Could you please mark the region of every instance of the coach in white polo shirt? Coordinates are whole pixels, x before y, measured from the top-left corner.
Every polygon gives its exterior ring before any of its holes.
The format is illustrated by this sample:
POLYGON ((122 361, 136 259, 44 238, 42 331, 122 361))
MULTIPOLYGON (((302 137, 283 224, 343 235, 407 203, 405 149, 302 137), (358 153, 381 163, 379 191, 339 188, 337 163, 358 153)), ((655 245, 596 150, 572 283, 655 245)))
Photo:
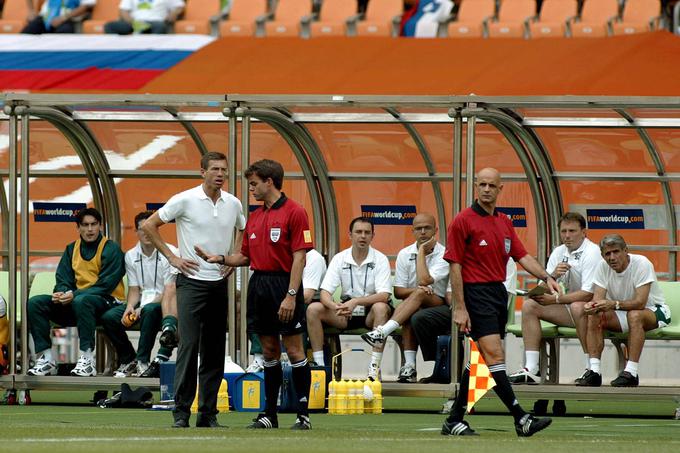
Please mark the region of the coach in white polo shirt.
POLYGON ((120 16, 119 20, 106 23, 104 27, 104 33, 126 35, 135 33, 168 34, 169 25, 174 23, 183 12, 185 7, 185 2, 182 0, 121 0, 119 7, 120 16))
POLYGON ((236 244, 240 244, 245 223, 241 203, 237 198, 221 189, 227 177, 227 157, 221 153, 209 152, 201 157, 201 175, 204 179, 203 184, 175 195, 142 226, 158 250, 181 272, 176 281, 180 338, 174 385, 175 394, 174 427, 180 428, 189 427, 190 410, 196 390, 196 372, 199 352, 201 357, 201 367, 198 374, 200 388, 196 427, 219 427, 216 418, 217 395, 223 375, 227 321, 227 280, 218 264, 212 264, 200 259, 196 252, 196 247, 211 255, 223 255, 229 252, 234 232, 236 228, 236 244), (180 256, 174 255, 159 235, 159 226, 176 220, 180 256))

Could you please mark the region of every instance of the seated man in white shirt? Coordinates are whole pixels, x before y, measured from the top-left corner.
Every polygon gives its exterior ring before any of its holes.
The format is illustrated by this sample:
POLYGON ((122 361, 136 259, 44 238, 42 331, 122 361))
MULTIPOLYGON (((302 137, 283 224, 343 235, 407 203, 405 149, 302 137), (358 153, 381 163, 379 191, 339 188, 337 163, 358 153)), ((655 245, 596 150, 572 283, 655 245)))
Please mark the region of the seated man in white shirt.
MULTIPOLYGON (((353 246, 336 254, 332 259, 322 283, 320 302, 309 304, 306 312, 308 333, 313 353, 313 361, 324 367, 323 348, 323 325, 329 325, 340 329, 373 328, 385 323, 391 315, 390 298, 392 290, 390 278, 391 271, 388 259, 384 254, 374 249, 370 245, 374 237, 374 225, 370 219, 362 217, 351 220, 349 236, 353 246), (332 295, 340 286, 342 303, 333 302, 332 295)), ((375 380, 378 376, 384 345, 373 347, 368 373, 368 379, 375 380)))
POLYGON ((183 12, 185 5, 184 0, 121 0, 119 7, 120 11, 120 18, 119 20, 106 23, 104 29, 106 34, 113 34, 126 35, 134 33, 167 34, 169 30, 169 25, 173 24, 183 12))
POLYGON ((587 345, 590 358, 590 368, 576 385, 583 386, 600 386, 602 382, 600 357, 604 348, 604 330, 628 333, 628 358, 625 368, 610 384, 616 387, 634 387, 639 385, 638 366, 645 340, 645 332, 668 325, 671 320, 671 314, 657 280, 653 265, 645 256, 628 253, 627 245, 623 237, 617 234, 609 234, 600 241, 601 254, 604 259, 597 268, 594 279, 594 289, 593 300, 585 304, 584 311, 587 316, 587 345))
POLYGON ((394 296, 404 301, 396 307, 390 321, 363 335, 362 339, 373 345, 382 344, 389 335, 401 325, 405 361, 399 372, 398 382, 413 383, 417 382, 416 359, 418 343, 410 324, 410 318, 420 309, 446 305, 445 298, 449 272, 449 265, 443 258, 445 247, 438 243, 436 236, 438 230, 434 216, 422 212, 414 218, 412 229, 416 242, 401 250, 397 256, 394 286, 394 296))

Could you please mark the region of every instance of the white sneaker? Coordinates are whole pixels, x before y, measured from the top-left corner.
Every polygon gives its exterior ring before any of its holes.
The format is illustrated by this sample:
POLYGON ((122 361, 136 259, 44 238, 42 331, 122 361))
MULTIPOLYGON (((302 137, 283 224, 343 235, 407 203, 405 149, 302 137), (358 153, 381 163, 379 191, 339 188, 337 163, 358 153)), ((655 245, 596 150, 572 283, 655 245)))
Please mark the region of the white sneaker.
POLYGON ((379 380, 380 380, 380 369, 378 364, 374 363, 370 363, 368 369, 367 378, 372 381, 379 380))
POLYGON ((540 384, 540 373, 532 373, 526 368, 522 368, 522 369, 508 376, 510 383, 515 385, 524 384, 540 384))
POLYGON ((84 356, 80 356, 76 365, 71 371, 70 374, 74 376, 89 377, 96 376, 96 372, 95 363, 93 358, 84 356))
POLYGON ((140 377, 149 367, 149 363, 138 362, 136 371, 134 375, 136 377, 140 377))
POLYGON ((381 346, 385 341, 385 337, 380 326, 373 330, 363 334, 361 336, 362 339, 373 347, 377 346, 381 346))
POLYGON ((264 363, 258 360, 254 360, 246 369, 247 374, 248 373, 255 373, 264 371, 264 363))
POLYGON ((417 372, 413 364, 408 363, 401 367, 398 378, 398 383, 417 383, 417 372))
POLYGON ((49 361, 42 355, 37 361, 33 368, 29 369, 27 372, 28 375, 33 376, 38 376, 57 375, 57 367, 55 362, 49 361))
POLYGON ((118 369, 114 372, 113 377, 118 378, 123 378, 127 377, 134 376, 138 373, 138 366, 136 361, 132 361, 132 362, 120 365, 118 369))

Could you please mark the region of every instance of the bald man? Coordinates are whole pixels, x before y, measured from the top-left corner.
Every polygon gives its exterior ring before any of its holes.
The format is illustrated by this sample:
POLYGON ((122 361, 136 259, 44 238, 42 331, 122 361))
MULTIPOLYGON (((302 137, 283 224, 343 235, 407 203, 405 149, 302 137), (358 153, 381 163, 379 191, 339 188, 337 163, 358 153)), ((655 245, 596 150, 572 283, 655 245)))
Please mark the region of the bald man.
POLYGON ((448 283, 449 265, 443 258, 445 247, 438 243, 436 235, 438 230, 434 216, 428 213, 420 213, 413 219, 412 230, 416 242, 401 250, 397 256, 394 286, 394 296, 404 301, 395 310, 390 320, 361 337, 371 345, 382 344, 389 335, 401 326, 402 330, 405 363, 400 370, 398 381, 404 383, 413 383, 417 381, 416 358, 418 343, 410 324, 410 319, 419 309, 445 305, 446 288, 448 283))
MULTIPOLYGON (((468 334, 475 340, 496 383, 494 390, 513 416, 517 436, 528 437, 548 427, 551 422, 550 418, 539 419, 523 410, 516 398, 507 375, 502 341, 507 320, 507 292, 503 284, 506 277, 506 265, 510 256, 532 275, 546 282, 550 292, 559 291, 558 283, 525 249, 515 232, 511 220, 505 215, 496 210, 497 199, 503 188, 500 172, 492 168, 485 168, 477 174, 475 185, 478 198, 472 206, 460 212, 449 225, 447 233, 447 245, 444 259, 450 263, 450 278, 452 289, 453 319, 459 331, 468 334)), ((467 403, 470 374, 468 363, 460 379, 460 387, 454 405, 442 428, 442 435, 477 435, 463 419, 467 403)))

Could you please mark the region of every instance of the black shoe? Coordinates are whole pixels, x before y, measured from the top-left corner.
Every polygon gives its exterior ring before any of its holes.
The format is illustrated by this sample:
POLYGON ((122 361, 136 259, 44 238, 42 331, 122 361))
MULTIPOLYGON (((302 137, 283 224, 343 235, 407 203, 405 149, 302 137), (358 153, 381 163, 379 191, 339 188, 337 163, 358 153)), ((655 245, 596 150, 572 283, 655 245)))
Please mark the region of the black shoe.
POLYGON ((434 381, 435 380, 433 375, 432 375, 425 377, 422 378, 417 382, 422 383, 433 383, 434 381))
POLYGON ((587 369, 586 369, 584 373, 579 377, 575 379, 574 384, 578 386, 583 380, 583 379, 588 372, 591 370, 587 369))
POLYGON ((146 369, 146 370, 139 375, 139 377, 146 378, 159 378, 160 376, 160 361, 156 360, 152 361, 146 369))
POLYGON ((312 426, 309 417, 305 415, 298 415, 295 424, 290 428, 293 430, 311 430, 312 426))
POLYGON ((164 347, 172 349, 176 348, 178 344, 178 338, 176 329, 166 327, 162 332, 159 340, 159 344, 164 347))
POLYGON ((254 419, 252 424, 246 427, 249 429, 269 429, 278 428, 278 421, 276 417, 271 417, 264 414, 258 414, 258 416, 254 419))
POLYGON ((576 384, 578 386, 588 386, 597 387, 601 386, 602 382, 602 378, 601 374, 594 372, 591 370, 587 370, 584 374, 578 381, 576 384))
POLYGON ((478 436, 480 435, 470 428, 469 424, 465 421, 455 422, 449 422, 445 419, 441 432, 442 435, 465 436, 478 436))
POLYGON ((189 423, 187 419, 181 418, 179 418, 175 420, 172 426, 174 428, 187 428, 189 427, 189 423))
POLYGON ((639 384, 639 376, 633 376, 630 372, 624 371, 619 374, 619 376, 611 382, 611 386, 616 387, 637 387, 639 384))
POLYGON ((197 419, 196 426, 198 428, 227 428, 227 426, 219 424, 215 416, 210 417, 200 417, 197 419))
POLYGON ((527 413, 520 421, 521 422, 515 424, 516 433, 520 437, 529 437, 542 430, 548 427, 552 423, 552 419, 547 417, 543 418, 538 418, 533 416, 527 413))

